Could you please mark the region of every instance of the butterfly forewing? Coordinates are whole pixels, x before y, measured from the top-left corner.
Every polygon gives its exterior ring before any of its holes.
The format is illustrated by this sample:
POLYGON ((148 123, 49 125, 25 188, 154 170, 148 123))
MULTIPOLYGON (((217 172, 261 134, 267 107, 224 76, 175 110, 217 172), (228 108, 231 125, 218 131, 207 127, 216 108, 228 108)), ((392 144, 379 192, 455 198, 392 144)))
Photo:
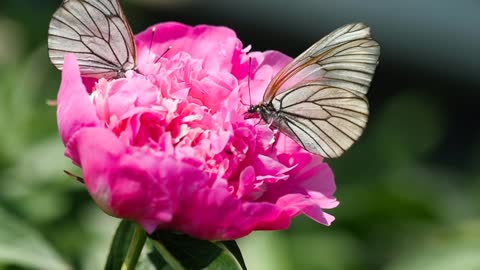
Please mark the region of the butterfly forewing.
POLYGON ((357 23, 344 26, 334 31, 317 42, 296 58, 277 74, 268 86, 263 99, 266 102, 272 100, 279 90, 286 90, 285 86, 292 86, 313 81, 317 81, 324 79, 325 84, 342 88, 362 94, 366 94, 376 66, 378 62, 380 48, 376 42, 370 38, 370 31, 368 27, 361 23, 357 23), (342 72, 341 76, 337 75, 342 72))
POLYGON ((276 75, 267 88, 261 113, 264 120, 290 137, 308 151, 329 158, 339 157, 361 136, 368 119, 368 102, 365 95, 369 87, 377 64, 380 51, 378 43, 371 39, 369 28, 361 22, 344 26, 336 30, 316 43, 296 58, 276 75))
POLYGON ((66 0, 54 14, 50 23, 48 43, 50 59, 57 68, 62 69, 65 54, 74 53, 79 63, 81 75, 88 77, 115 77, 124 72, 135 68, 136 62, 136 49, 132 32, 120 5, 118 0, 66 0))

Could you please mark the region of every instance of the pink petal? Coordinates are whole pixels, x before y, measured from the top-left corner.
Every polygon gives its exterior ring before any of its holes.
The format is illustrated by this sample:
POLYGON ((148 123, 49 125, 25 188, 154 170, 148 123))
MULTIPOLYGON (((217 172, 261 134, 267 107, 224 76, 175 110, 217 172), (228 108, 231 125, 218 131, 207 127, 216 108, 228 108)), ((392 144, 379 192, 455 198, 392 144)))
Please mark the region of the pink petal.
POLYGON ((324 212, 323 212, 322 208, 316 205, 312 205, 303 209, 303 213, 312 219, 319 223, 329 226, 336 219, 331 215, 324 212))
POLYGON ((147 153, 135 153, 126 147, 108 130, 101 128, 83 128, 74 138, 72 145, 77 149, 84 175, 86 187, 94 200, 108 214, 128 219, 137 220, 146 226, 151 233, 159 223, 168 222, 172 217, 172 210, 173 206, 167 191, 158 176, 169 175, 168 170, 175 171, 177 162, 152 156, 147 153))
POLYGON ((257 104, 263 102, 263 96, 269 84, 278 72, 290 62, 291 62, 291 58, 277 51, 268 51, 263 53, 257 52, 248 53, 252 60, 252 67, 245 66, 242 68, 250 68, 254 71, 250 71, 251 77, 250 90, 247 83, 243 86, 240 92, 242 96, 242 102, 247 103, 251 100, 252 104, 257 104), (256 89, 259 91, 252 91, 252 89, 256 89))
POLYGON ((193 27, 174 22, 166 22, 154 26, 137 35, 136 39, 139 46, 150 46, 150 44, 154 44, 151 49, 156 55, 162 55, 170 46, 171 48, 166 55, 166 57, 176 54, 181 51, 186 51, 195 58, 204 60, 203 67, 210 72, 214 73, 220 70, 231 70, 232 66, 231 61, 235 50, 241 47, 240 42, 233 31, 225 27, 220 27, 201 25, 193 27), (152 43, 152 28, 155 27, 157 33, 154 37, 152 43))
POLYGON ((74 55, 70 54, 66 54, 62 74, 62 81, 57 98, 58 107, 57 108, 57 118, 60 135, 65 145, 77 131, 84 127, 93 127, 99 125, 99 120, 81 78, 78 64, 74 55))

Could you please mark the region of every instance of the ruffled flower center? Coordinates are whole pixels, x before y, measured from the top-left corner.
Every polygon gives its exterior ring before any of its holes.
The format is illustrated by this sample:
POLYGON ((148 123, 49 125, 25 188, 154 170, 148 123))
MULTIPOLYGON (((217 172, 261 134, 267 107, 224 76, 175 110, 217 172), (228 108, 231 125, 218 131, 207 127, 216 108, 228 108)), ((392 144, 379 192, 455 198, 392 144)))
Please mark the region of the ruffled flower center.
POLYGON ((91 95, 92 100, 96 107, 97 113, 105 126, 113 131, 124 143, 134 147, 144 147, 154 152, 159 151, 166 153, 177 159, 199 168, 209 175, 212 186, 224 182, 228 184, 230 192, 247 199, 258 199, 264 190, 264 181, 271 182, 288 179, 288 169, 270 157, 274 155, 273 143, 273 132, 262 125, 254 126, 244 120, 245 107, 240 102, 239 88, 240 82, 229 72, 221 72, 212 76, 202 69, 202 60, 192 58, 187 52, 180 52, 169 58, 158 58, 152 55, 144 65, 146 72, 142 74, 128 71, 125 78, 109 81, 101 78, 91 95), (266 169, 272 162, 281 167, 276 173, 266 169), (254 171, 249 165, 252 161, 260 165, 260 170, 254 171))

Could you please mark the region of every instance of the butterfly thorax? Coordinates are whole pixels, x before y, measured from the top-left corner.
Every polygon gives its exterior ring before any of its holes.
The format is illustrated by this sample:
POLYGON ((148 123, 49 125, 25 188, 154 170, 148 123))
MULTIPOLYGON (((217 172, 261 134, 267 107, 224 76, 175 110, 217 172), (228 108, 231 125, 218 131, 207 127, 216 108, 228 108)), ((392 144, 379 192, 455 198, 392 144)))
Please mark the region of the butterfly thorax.
POLYGON ((271 103, 260 103, 262 104, 254 105, 250 106, 248 110, 247 111, 247 118, 251 118, 259 116, 263 119, 262 120, 269 124, 271 124, 273 120, 277 118, 278 114, 278 113, 275 109, 271 103))

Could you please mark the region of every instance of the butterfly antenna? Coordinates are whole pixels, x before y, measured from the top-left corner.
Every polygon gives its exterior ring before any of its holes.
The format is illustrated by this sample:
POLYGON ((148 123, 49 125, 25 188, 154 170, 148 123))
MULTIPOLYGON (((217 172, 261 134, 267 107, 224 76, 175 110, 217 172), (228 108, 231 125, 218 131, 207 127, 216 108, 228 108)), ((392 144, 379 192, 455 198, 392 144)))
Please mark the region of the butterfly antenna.
POLYGON ((172 46, 169 46, 161 55, 155 58, 154 63, 156 63, 164 56, 172 49, 172 46))
POLYGON ((153 42, 156 30, 156 27, 153 27, 152 30, 150 43, 149 48, 149 52, 148 56, 150 57, 152 45, 153 45, 153 42))
POLYGON ((247 80, 248 87, 249 97, 250 107, 252 104, 252 99, 251 94, 250 81, 251 69, 252 63, 250 55, 249 58, 249 62, 248 77, 248 82, 247 80))

